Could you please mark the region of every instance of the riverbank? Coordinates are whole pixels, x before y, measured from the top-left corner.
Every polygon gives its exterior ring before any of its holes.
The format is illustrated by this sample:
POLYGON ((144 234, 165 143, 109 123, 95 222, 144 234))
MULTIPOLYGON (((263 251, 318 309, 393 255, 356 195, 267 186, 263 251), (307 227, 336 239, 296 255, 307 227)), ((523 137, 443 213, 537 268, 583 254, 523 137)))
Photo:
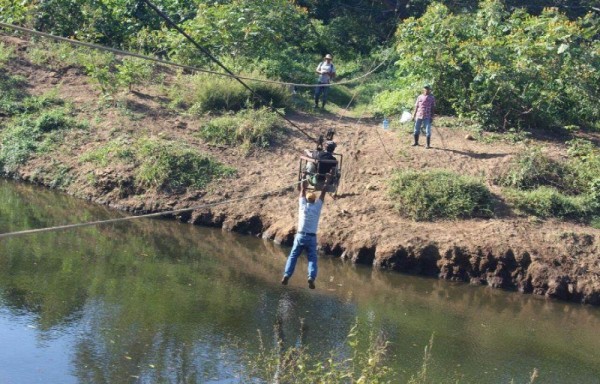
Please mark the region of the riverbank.
MULTIPOLYGON (((410 127, 398 127, 393 131, 382 131, 378 121, 341 116, 343 111, 332 110, 309 113, 298 112, 289 116, 292 121, 314 137, 334 127, 339 151, 344 155, 343 179, 336 198, 327 197, 319 232, 319 244, 323 253, 355 263, 402 272, 436 277, 600 306, 599 230, 584 225, 556 220, 543 220, 518 214, 503 204, 502 191, 489 180, 526 146, 539 145, 549 156, 560 158, 566 154, 565 140, 548 137, 531 138, 515 143, 504 140, 466 140, 466 135, 473 132, 456 120, 444 117, 437 120, 431 149, 411 146, 410 127), (485 179, 497 202, 493 218, 450 221, 416 222, 399 216, 387 192, 387 182, 396 169, 432 170, 441 169, 485 179)), ((1 70, 3 76, 17 76, 20 80, 15 86, 27 94, 38 96, 52 92, 69 105, 69 116, 86 126, 65 132, 45 150, 34 153, 22 164, 6 173, 7 177, 59 189, 71 195, 133 213, 168 211, 257 194, 265 191, 282 190, 266 197, 239 201, 177 216, 180 221, 257 236, 287 245, 292 243, 296 225, 297 193, 292 188, 280 189, 296 181, 298 154, 313 145, 292 128, 287 128, 273 147, 248 152, 239 148, 210 145, 199 138, 198 132, 208 117, 182 115, 166 107, 168 101, 160 87, 141 89, 123 96, 118 102, 100 104, 101 94, 78 67, 36 65, 20 53, 26 50, 26 42, 4 37, 4 43, 15 47, 16 53, 1 70), (164 189, 140 188, 134 181, 135 168, 125 162, 91 162, 82 160, 85 154, 104 149, 109 153, 114 142, 130 143, 141 137, 185 144, 236 170, 236 176, 217 178, 205 187, 167 193, 164 189)), ((9 118, 0 116, 3 131, 9 118)))

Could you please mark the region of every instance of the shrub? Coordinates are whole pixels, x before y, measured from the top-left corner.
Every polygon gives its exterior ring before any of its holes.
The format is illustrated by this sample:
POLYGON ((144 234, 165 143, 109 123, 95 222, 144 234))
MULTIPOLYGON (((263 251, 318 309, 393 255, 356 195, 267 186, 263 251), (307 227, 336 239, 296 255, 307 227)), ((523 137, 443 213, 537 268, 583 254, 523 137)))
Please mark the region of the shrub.
POLYGON ((487 187, 474 178, 463 176, 440 170, 428 171, 430 172, 397 171, 390 180, 389 191, 391 197, 396 204, 396 209, 402 214, 414 220, 420 221, 425 220, 482 217, 491 217, 493 207, 492 196, 487 187))
POLYGON ((598 126, 600 112, 595 101, 599 99, 600 63, 597 58, 599 25, 594 15, 590 14, 575 21, 570 20, 556 8, 546 8, 538 15, 531 15, 522 10, 510 12, 500 0, 480 1, 478 12, 454 14, 442 3, 432 3, 422 17, 405 19, 398 28, 396 36, 398 57, 396 75, 398 88, 403 88, 405 79, 414 77, 434 84, 434 93, 438 96, 436 111, 448 114, 456 113, 474 118, 487 129, 496 130, 523 127, 558 127, 573 125, 593 128, 598 126))
POLYGON ((522 191, 511 189, 506 191, 507 201, 520 211, 543 218, 556 217, 566 219, 576 219, 583 220, 588 218, 593 212, 593 207, 588 198, 584 196, 572 196, 564 195, 554 188, 543 186, 536 189, 528 191, 522 191))
POLYGON ((212 119, 200 129, 199 136, 208 142, 215 144, 236 145, 240 145, 247 150, 253 147, 268 147, 277 136, 278 133, 283 127, 281 120, 277 115, 271 112, 266 107, 256 110, 244 110, 233 115, 226 115, 212 119))
POLYGON ((494 177, 494 181, 497 185, 519 189, 533 189, 543 185, 550 185, 562 189, 564 184, 563 180, 565 173, 564 166, 544 155, 539 147, 536 147, 525 150, 514 157, 508 167, 502 170, 494 177))
POLYGON ((215 178, 234 175, 235 170, 221 164, 209 157, 179 143, 170 142, 149 138, 138 141, 135 151, 136 160, 138 164, 135 177, 143 187, 152 187, 169 191, 180 191, 188 187, 202 188, 215 178))

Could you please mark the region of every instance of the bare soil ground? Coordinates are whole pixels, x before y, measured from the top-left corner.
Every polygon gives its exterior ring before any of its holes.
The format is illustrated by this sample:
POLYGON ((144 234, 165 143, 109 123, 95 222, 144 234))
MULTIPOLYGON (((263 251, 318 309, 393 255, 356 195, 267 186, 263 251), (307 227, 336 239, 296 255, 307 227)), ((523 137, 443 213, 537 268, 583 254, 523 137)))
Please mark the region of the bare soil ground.
MULTIPOLYGON (((566 149, 561 139, 540 136, 527 143, 513 144, 503 141, 488 142, 467 140, 465 136, 470 132, 451 119, 437 119, 432 140, 433 148, 413 147, 409 126, 393 131, 383 130, 377 121, 342 116, 345 111, 336 108, 332 110, 290 114, 290 119, 315 137, 333 127, 336 131, 337 152, 344 154, 343 178, 336 198, 327 197, 319 229, 319 242, 323 253, 354 262, 398 271, 432 276, 596 305, 600 304, 600 269, 599 230, 569 222, 542 220, 519 215, 502 204, 501 190, 489 182, 490 177, 526 145, 542 145, 546 153, 557 158, 564 157, 566 149), (387 182, 395 169, 431 170, 440 169, 484 178, 499 201, 494 218, 454 221, 416 222, 400 217, 387 193, 387 182)), ((126 95, 128 113, 117 107, 98 107, 99 93, 80 69, 73 67, 54 69, 34 65, 20 57, 12 60, 5 71, 26 78, 27 92, 36 95, 58 88, 60 97, 73 102, 79 118, 89 120, 90 126, 85 137, 66 137, 59 154, 45 155, 32 159, 14 175, 17 179, 49 185, 51 181, 43 175, 53 163, 65 165, 74 179, 66 188, 67 193, 120 209, 138 213, 178 209, 231 199, 235 200, 268 191, 278 191, 269 195, 198 210, 178 216, 180 220, 196 224, 216 226, 232 231, 258 236, 284 244, 292 244, 297 218, 297 190, 289 186, 297 180, 299 153, 314 146, 302 134, 290 127, 278 143, 270 149, 243 154, 239 149, 207 145, 195 135, 202 123, 201 118, 180 115, 164 107, 164 95, 152 88, 126 95), (142 133, 182 141, 237 169, 238 177, 215 181, 204 191, 190 190, 184 194, 168 195, 163 193, 125 194, 117 187, 132 178, 133 169, 112 164, 100 169, 79 160, 81 154, 110 140, 121 132, 142 133), (94 174, 96 182, 89 183, 89 174, 94 174)), ((26 43, 5 37, 4 41, 24 49, 26 43)))

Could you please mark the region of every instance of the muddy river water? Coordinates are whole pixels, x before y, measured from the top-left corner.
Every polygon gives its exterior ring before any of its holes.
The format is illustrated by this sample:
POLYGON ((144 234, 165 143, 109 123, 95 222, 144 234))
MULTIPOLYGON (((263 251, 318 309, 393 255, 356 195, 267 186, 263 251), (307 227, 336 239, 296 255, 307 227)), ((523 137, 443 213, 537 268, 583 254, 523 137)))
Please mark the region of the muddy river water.
MULTIPOLYGON (((238 383, 237 374, 245 369, 242 357, 251 357, 257 353, 259 332, 270 341, 276 319, 281 319, 285 342, 297 343, 303 320, 302 342, 312 351, 327 351, 342 347, 352 326, 358 323, 360 332, 382 334, 391 343, 387 363, 398 372, 398 383, 404 382, 421 368, 424 348, 433 336, 432 361, 428 372, 431 382, 487 383, 528 383, 534 367, 539 373, 538 383, 600 383, 600 308, 546 300, 527 295, 363 268, 322 256, 316 290, 308 290, 305 279, 306 261, 302 259, 288 287, 278 284, 288 250, 263 240, 166 220, 144 219, 122 223, 4 239, 0 239, 0 384, 53 383, 238 383)), ((124 214, 31 186, 0 181, 0 233, 118 217, 124 214)))

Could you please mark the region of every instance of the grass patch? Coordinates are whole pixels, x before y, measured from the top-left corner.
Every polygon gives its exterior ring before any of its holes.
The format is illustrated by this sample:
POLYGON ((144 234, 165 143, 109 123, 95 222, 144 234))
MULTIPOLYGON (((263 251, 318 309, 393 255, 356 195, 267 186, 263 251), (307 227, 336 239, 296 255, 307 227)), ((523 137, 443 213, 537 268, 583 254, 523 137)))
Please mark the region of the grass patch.
POLYGON ((593 206, 586 196, 568 196, 551 187, 542 186, 536 189, 528 191, 524 191, 512 189, 506 190, 506 197, 508 202, 520 211, 529 214, 542 218, 556 217, 564 219, 584 220, 590 217, 594 210, 593 206))
POLYGON ((438 219, 452 219, 482 217, 490 217, 493 212, 493 203, 491 194, 485 185, 476 179, 441 170, 428 171, 430 172, 397 171, 389 182, 389 194, 396 205, 396 209, 405 216, 417 221, 428 221, 438 219))
POLYGON ((256 110, 244 110, 237 113, 226 115, 212 119, 201 128, 198 135, 204 140, 210 143, 234 146, 240 146, 248 150, 252 147, 264 148, 270 146, 276 138, 279 132, 283 131, 283 124, 279 117, 264 106, 263 108, 256 110))
POLYGON ((80 156, 79 160, 82 162, 90 162, 102 167, 105 167, 111 163, 129 161, 133 161, 135 157, 135 151, 132 149, 131 144, 126 138, 118 138, 107 143, 87 152, 80 156))
POLYGON ((551 159, 544 155, 539 147, 536 147, 526 150, 515 156, 509 166, 502 170, 493 177, 493 182, 498 185, 523 190, 530 190, 544 185, 563 189, 563 182, 566 171, 565 167, 561 164, 551 159))
POLYGON ((0 42, 0 68, 3 68, 8 61, 14 57, 15 51, 13 47, 9 46, 2 42, 0 42))
POLYGON ((179 143, 169 142, 151 138, 145 138, 136 143, 135 150, 135 156, 138 163, 135 176, 136 180, 144 187, 151 187, 168 191, 181 191, 189 187, 201 189, 215 178, 231 176, 235 174, 235 169, 223 165, 211 158, 179 143))
POLYGON ((506 188, 507 201, 520 211, 543 218, 553 217, 574 220, 588 220, 600 215, 600 153, 593 143, 587 140, 577 139, 569 142, 568 159, 561 163, 552 160, 543 155, 539 148, 528 149, 516 156, 509 166, 494 178, 494 182, 506 188))
POLYGON ((60 140, 63 131, 75 128, 81 127, 75 120, 70 117, 65 109, 61 108, 57 109, 49 110, 44 111, 36 117, 29 115, 24 115, 18 118, 9 125, 0 135, 0 165, 2 173, 10 173, 15 171, 19 165, 25 164, 30 157, 36 153, 41 153, 50 151, 60 140))
POLYGON ((288 108, 291 104, 289 92, 286 88, 276 85, 265 83, 254 83, 250 86, 259 97, 255 97, 239 83, 234 80, 201 74, 192 76, 181 75, 176 84, 167 90, 172 101, 170 106, 184 109, 189 108, 192 113, 201 114, 210 112, 239 111, 246 108, 259 108, 263 106, 272 106, 276 108, 288 108))

